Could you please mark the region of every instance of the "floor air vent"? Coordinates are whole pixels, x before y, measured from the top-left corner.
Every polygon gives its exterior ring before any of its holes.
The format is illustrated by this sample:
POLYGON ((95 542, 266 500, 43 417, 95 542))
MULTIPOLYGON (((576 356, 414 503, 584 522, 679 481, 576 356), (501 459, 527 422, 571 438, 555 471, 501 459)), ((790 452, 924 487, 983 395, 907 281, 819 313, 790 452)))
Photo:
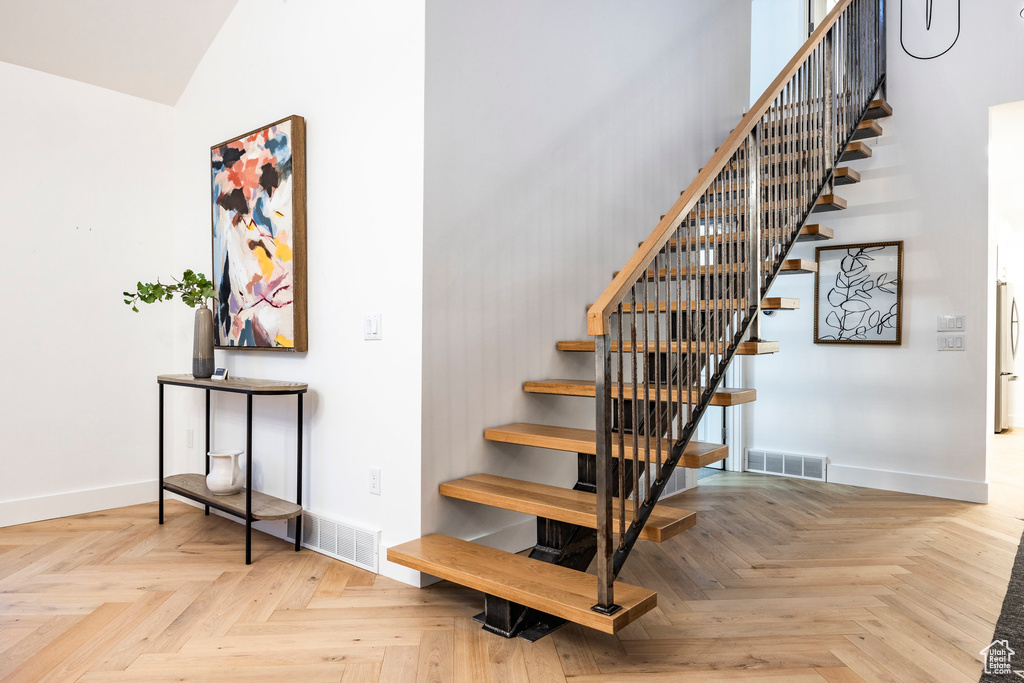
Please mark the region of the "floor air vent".
MULTIPOLYGON (((307 512, 302 513, 302 546, 349 563, 377 574, 379 561, 379 532, 365 530, 335 521, 307 512)), ((295 535, 294 518, 288 522, 288 534, 292 539, 295 535)))
POLYGON ((753 449, 748 449, 746 456, 746 471, 824 481, 826 480, 826 459, 822 457, 789 454, 753 449))

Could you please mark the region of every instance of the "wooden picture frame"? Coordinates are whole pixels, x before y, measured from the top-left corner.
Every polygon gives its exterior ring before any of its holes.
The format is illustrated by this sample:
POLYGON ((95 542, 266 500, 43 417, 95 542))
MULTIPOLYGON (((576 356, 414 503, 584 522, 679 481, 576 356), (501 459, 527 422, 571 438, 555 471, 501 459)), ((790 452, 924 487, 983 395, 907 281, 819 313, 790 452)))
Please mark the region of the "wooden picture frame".
POLYGON ((217 349, 304 352, 308 350, 307 311, 305 120, 295 114, 210 147, 212 203, 211 218, 214 301, 214 336, 217 349))
POLYGON ((846 245, 825 246, 816 248, 815 259, 818 267, 815 277, 814 328, 814 344, 902 345, 903 299, 903 240, 846 245))

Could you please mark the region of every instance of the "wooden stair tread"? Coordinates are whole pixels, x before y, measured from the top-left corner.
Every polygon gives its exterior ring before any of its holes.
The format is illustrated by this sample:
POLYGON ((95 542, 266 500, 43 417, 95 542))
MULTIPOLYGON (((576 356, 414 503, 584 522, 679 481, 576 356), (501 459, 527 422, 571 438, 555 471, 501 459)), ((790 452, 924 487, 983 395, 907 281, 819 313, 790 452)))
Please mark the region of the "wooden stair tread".
MULTIPOLYGON (((812 144, 815 140, 806 140, 801 137, 797 138, 805 143, 805 148, 803 152, 792 152, 785 148, 785 140, 777 139, 778 145, 774 150, 771 143, 766 140, 762 153, 762 163, 766 168, 775 167, 778 172, 773 177, 776 184, 783 184, 790 175, 800 175, 795 171, 790 171, 790 165, 806 160, 806 152, 817 149, 818 145, 812 144)), ((859 146, 863 144, 863 140, 851 140, 838 161, 846 161, 862 159, 872 156, 870 147, 865 154, 859 146)), ((725 181, 716 189, 729 191, 743 190, 746 184, 725 181)), ((722 170, 728 173, 734 171, 746 171, 746 161, 742 160, 722 170)), ((697 173, 704 171, 702 166, 697 173)))
POLYGON ((828 211, 845 210, 847 207, 847 201, 835 194, 828 194, 820 196, 813 210, 818 211, 828 211))
MULTIPOLYGON (((678 342, 671 342, 663 341, 659 343, 652 341, 647 342, 645 352, 643 341, 637 343, 637 348, 643 352, 678 353, 681 349, 685 354, 695 350, 696 344, 684 342, 681 346, 678 342)), ((768 341, 746 341, 739 344, 736 355, 761 355, 777 353, 779 349, 779 343, 768 341)), ((583 340, 579 341, 558 341, 557 346, 558 351, 573 352, 595 352, 596 343, 592 340, 583 340)), ((622 346, 625 353, 631 353, 633 349, 633 342, 625 341, 622 346)), ((610 344, 612 353, 617 353, 619 349, 619 344, 616 340, 610 344)))
POLYGON ((763 299, 761 306, 761 310, 798 310, 800 307, 800 300, 795 298, 773 297, 763 299))
MULTIPOLYGON (((487 474, 477 474, 440 484, 440 493, 445 496, 560 521, 593 529, 597 529, 597 496, 593 493, 487 474)), ((640 534, 640 538, 656 542, 663 542, 696 524, 696 512, 656 504, 640 534)), ((613 499, 613 530, 619 526, 619 500, 613 499)), ((633 500, 624 501, 627 522, 633 518, 633 500)))
MULTIPOLYGON (((701 235, 683 240, 684 244, 693 248, 705 248, 710 245, 717 246, 723 243, 732 243, 745 241, 747 235, 743 232, 730 230, 725 232, 720 232, 710 235, 701 235)), ((674 251, 678 248, 677 239, 673 238, 667 242, 667 250, 674 251)), ((638 248, 644 243, 640 242, 638 248)))
POLYGON ((829 227, 818 224, 810 224, 804 226, 801 230, 797 238, 797 242, 830 240, 834 238, 834 231, 829 227))
POLYGON ((856 129, 852 138, 855 141, 870 138, 875 138, 883 135, 883 130, 881 125, 875 118, 868 118, 861 122, 856 129))
MULTIPOLYGON (((647 276, 649 280, 658 279, 673 279, 680 276, 687 277, 698 275, 719 274, 727 274, 745 271, 745 265, 734 263, 732 264, 721 264, 710 266, 686 267, 679 269, 674 267, 669 269, 663 268, 659 268, 656 273, 655 269, 648 269, 647 276)), ((613 278, 617 276, 619 271, 614 271, 613 278)))
POLYGON ((893 114, 893 109, 886 100, 881 98, 872 101, 864 118, 867 119, 875 119, 888 117, 893 114))
POLYGON ((779 342, 760 340, 758 341, 744 341, 740 343, 737 349, 736 355, 750 356, 761 355, 767 355, 779 352, 780 348, 779 342))
POLYGON ((804 259, 791 259, 784 262, 780 270, 780 274, 797 274, 816 273, 818 269, 817 262, 804 259))
POLYGON ((861 180, 861 175, 854 169, 847 167, 840 167, 835 169, 833 176, 834 184, 837 186, 849 185, 859 183, 861 180))
MULTIPOLYGON (((575 453, 596 454, 596 431, 592 430, 526 423, 516 423, 499 427, 486 429, 484 433, 485 439, 489 441, 513 444, 575 453)), ((700 442, 691 440, 686 446, 679 462, 680 467, 699 468, 725 459, 728 455, 728 447, 724 445, 700 442)), ((634 459, 636 451, 633 444, 632 434, 623 434, 625 459, 634 459)), ((612 457, 619 457, 618 435, 612 435, 612 457)), ((672 445, 670 439, 662 438, 662 453, 668 452, 672 445)), ((656 439, 652 439, 652 450, 656 450, 656 439)), ((645 448, 646 444, 645 439, 640 445, 645 448)), ((641 448, 641 457, 645 451, 641 448)))
MULTIPOLYGON (((583 397, 595 397, 596 393, 594 380, 553 379, 555 380, 529 381, 524 383, 524 391, 531 393, 583 397)), ((756 401, 756 389, 728 388, 716 391, 709 405, 716 406, 729 406, 756 401)), ((698 389, 690 387, 689 396, 684 396, 684 402, 695 403, 699 400, 698 389)), ((656 390, 652 388, 646 392, 638 385, 638 394, 652 401, 656 399, 656 390)), ((623 398, 630 401, 633 397, 633 384, 629 383, 623 387, 623 398)), ((662 402, 668 402, 669 390, 663 386, 660 392, 662 402)), ((618 398, 618 384, 611 384, 611 398, 618 398)), ((673 401, 676 394, 673 390, 673 401)))
MULTIPOLYGON (((647 274, 648 280, 658 279, 662 280, 667 279, 671 280, 680 277, 689 277, 698 275, 719 274, 729 274, 746 271, 745 264, 720 264, 716 266, 701 266, 697 268, 670 268, 648 269, 647 274)), ((801 259, 790 259, 783 262, 782 272, 808 272, 802 270, 808 261, 801 259)), ((613 277, 617 276, 619 271, 615 271, 613 277)), ((810 272, 816 272, 816 266, 810 272)), ((638 311, 643 309, 638 306, 638 311)), ((653 305, 649 301, 647 305, 653 305)))
MULTIPOLYGON (((745 213, 745 206, 741 204, 733 204, 728 207, 719 206, 712 209, 701 208, 691 211, 688 215, 691 222, 697 219, 705 219, 711 216, 719 217, 722 216, 737 216, 745 213)), ((660 216, 663 220, 664 215, 660 216)))
MULTIPOLYGON (((645 311, 654 312, 656 308, 661 313, 672 311, 697 309, 695 310, 722 309, 727 302, 730 309, 740 310, 746 307, 746 301, 741 299, 730 299, 728 300, 716 300, 712 301, 704 300, 697 302, 687 300, 682 302, 674 301, 670 303, 663 301, 657 303, 650 301, 646 304, 639 302, 635 305, 637 312, 641 313, 645 311), (699 307, 692 306, 693 303, 700 303, 699 307)), ((623 313, 632 313, 632 304, 628 302, 623 302, 623 313)))
POLYGON ((869 158, 872 156, 872 148, 862 141, 857 141, 849 144, 840 157, 840 161, 843 162, 858 160, 869 158))
POLYGON ((438 534, 434 534, 387 549, 387 560, 492 595, 607 633, 613 634, 656 606, 656 594, 649 590, 620 582, 614 584, 615 603, 623 608, 610 616, 590 610, 597 603, 597 577, 592 575, 438 534))
MULTIPOLYGON (((788 130, 783 134, 765 138, 762 142, 762 149, 771 150, 774 145, 780 145, 781 152, 790 152, 785 147, 786 143, 799 142, 803 143, 805 149, 815 149, 820 148, 821 136, 821 128, 814 126, 807 128, 814 133, 808 137, 799 132, 795 134, 790 131, 794 129, 801 130, 801 126, 797 125, 792 127, 782 126, 788 130)), ((852 137, 851 142, 872 138, 876 138, 883 135, 883 130, 879 122, 873 119, 867 119, 858 125, 852 137)), ((771 151, 766 151, 765 154, 771 154, 771 151)))

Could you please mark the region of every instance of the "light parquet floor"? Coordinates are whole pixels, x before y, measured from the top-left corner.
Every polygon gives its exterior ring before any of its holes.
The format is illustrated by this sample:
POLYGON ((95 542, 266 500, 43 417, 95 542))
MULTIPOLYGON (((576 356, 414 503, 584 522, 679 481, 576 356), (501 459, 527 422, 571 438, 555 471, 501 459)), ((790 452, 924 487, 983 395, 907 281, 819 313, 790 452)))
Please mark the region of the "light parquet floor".
POLYGON ((156 525, 154 504, 0 529, 0 678, 6 681, 310 681, 625 682, 754 680, 787 682, 912 681, 974 682, 982 670, 979 652, 990 640, 1024 523, 1018 490, 1024 479, 1024 436, 994 437, 990 468, 992 503, 987 506, 758 475, 727 473, 703 480, 698 489, 667 501, 699 512, 698 526, 664 544, 639 543, 621 578, 659 591, 658 608, 614 638, 571 625, 534 644, 484 634, 471 619, 483 604, 477 593, 444 583, 420 591, 307 551, 295 554, 284 541, 254 533, 254 565, 244 566, 239 525, 180 503, 168 504, 168 524, 156 525))

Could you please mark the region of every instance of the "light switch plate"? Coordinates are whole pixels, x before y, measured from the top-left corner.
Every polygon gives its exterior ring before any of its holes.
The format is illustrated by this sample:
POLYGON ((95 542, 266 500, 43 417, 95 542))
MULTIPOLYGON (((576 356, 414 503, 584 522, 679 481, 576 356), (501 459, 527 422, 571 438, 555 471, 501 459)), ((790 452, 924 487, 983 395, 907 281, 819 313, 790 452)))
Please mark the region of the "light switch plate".
POLYGON ((367 314, 364 319, 364 340, 382 340, 382 331, 381 314, 367 314))
POLYGON ((966 316, 962 314, 944 315, 937 317, 937 331, 943 332, 948 331, 961 331, 965 330, 966 324, 966 316))
POLYGON ((965 334, 947 334, 945 335, 938 335, 937 340, 937 350, 941 352, 944 351, 965 351, 965 334))

